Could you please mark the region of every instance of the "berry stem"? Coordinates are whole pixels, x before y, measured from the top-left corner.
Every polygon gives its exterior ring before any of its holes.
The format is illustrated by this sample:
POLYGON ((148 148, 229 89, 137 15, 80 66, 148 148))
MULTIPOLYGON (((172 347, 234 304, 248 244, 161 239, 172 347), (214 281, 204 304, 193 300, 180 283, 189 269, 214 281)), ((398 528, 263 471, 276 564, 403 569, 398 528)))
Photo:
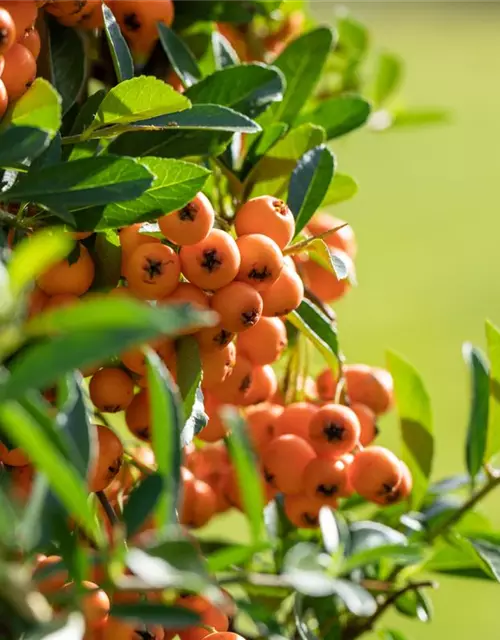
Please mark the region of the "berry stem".
POLYGON ((33 221, 26 221, 19 218, 15 215, 8 212, 3 209, 0 209, 0 223, 8 226, 12 228, 23 230, 30 230, 34 225, 33 221))
POLYGON ((97 491, 96 494, 110 522, 113 527, 120 524, 119 518, 117 516, 114 510, 107 497, 103 491, 97 491))

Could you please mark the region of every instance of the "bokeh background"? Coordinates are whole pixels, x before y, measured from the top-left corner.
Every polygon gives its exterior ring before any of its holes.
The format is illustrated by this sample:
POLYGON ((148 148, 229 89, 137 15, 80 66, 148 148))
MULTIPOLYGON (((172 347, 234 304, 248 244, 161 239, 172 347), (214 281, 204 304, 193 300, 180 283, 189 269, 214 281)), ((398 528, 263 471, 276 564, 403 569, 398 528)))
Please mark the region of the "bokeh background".
MULTIPOLYGON (((410 106, 440 106, 450 110, 451 117, 449 125, 401 129, 377 134, 366 131, 355 133, 334 145, 341 171, 352 174, 360 183, 360 193, 351 201, 337 206, 334 213, 352 223, 360 245, 357 266, 359 286, 337 305, 341 343, 349 361, 384 365, 386 348, 395 349, 410 360, 422 374, 432 399, 437 446, 434 477, 464 470, 464 439, 467 421, 468 379, 460 349, 465 340, 484 346, 484 319, 500 324, 500 91, 499 72, 500 50, 500 5, 493 3, 429 2, 347 3, 350 14, 369 25, 375 49, 398 53, 405 62, 406 76, 402 94, 410 106)), ((435 621, 430 626, 394 616, 386 618, 387 624, 404 630, 410 640, 498 638, 500 586, 485 582, 445 579, 435 597, 435 621)), ((332 23, 337 4, 313 1, 314 12, 326 23, 332 23)), ((385 442, 398 447, 397 427, 393 417, 382 424, 385 442)), ((500 498, 484 505, 483 512, 500 526, 500 498)))

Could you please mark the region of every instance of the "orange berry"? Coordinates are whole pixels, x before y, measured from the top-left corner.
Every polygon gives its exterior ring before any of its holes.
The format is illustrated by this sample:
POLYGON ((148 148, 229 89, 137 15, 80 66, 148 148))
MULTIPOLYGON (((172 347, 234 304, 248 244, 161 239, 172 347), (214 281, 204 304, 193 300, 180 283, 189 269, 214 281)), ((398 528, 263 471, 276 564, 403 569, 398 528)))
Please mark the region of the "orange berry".
POLYGON ((195 479, 193 486, 194 492, 189 502, 185 504, 182 513, 181 524, 195 528, 199 528, 207 524, 216 513, 217 505, 217 498, 212 488, 206 483, 200 480, 195 479))
POLYGON ((62 559, 60 556, 52 555, 44 558, 39 561, 33 575, 33 579, 37 586, 37 589, 44 595, 49 595, 54 594, 60 591, 68 580, 69 575, 67 570, 62 563, 62 559), (61 569, 44 578, 40 575, 44 572, 44 569, 61 563, 61 569))
POLYGON ((362 364, 345 365, 344 370, 348 396, 351 402, 364 404, 370 408, 377 415, 383 414, 389 410, 393 403, 393 382, 391 374, 387 371, 383 369, 362 364))
POLYGON ((304 495, 320 500, 324 504, 336 508, 338 497, 342 495, 347 481, 347 471, 345 466, 342 461, 324 457, 318 457, 310 462, 305 470, 303 478, 303 491, 304 495))
POLYGON ((186 467, 193 473, 196 478, 204 481, 213 486, 214 482, 217 478, 229 465, 229 457, 227 449, 223 443, 218 443, 214 444, 209 444, 200 449, 193 448, 186 456, 186 467))
POLYGON ((197 244, 207 237, 213 226, 215 215, 214 209, 208 198, 200 191, 194 199, 180 209, 159 218, 158 223, 161 231, 165 238, 171 242, 180 246, 197 244))
POLYGON ((298 274, 288 267, 284 267, 281 272, 277 280, 267 289, 262 294, 264 306, 263 311, 263 316, 285 316, 298 307, 302 301, 304 294, 304 287, 301 279, 298 274))
POLYGON ((309 427, 312 420, 319 410, 314 404, 307 402, 296 402, 286 406, 276 422, 276 434, 280 436, 288 434, 293 434, 307 440, 309 439, 309 427))
POLYGON ((316 381, 316 386, 319 398, 323 401, 334 401, 337 385, 337 379, 333 372, 330 368, 326 368, 317 376, 316 381))
POLYGON ((342 405, 328 404, 320 408, 311 420, 309 427, 309 437, 312 443, 318 452, 324 452, 330 455, 340 456, 353 450, 359 443, 359 439, 361 430, 359 421, 355 413, 349 408, 342 405))
POLYGON ((229 42, 236 52, 240 60, 248 62, 252 59, 249 50, 249 46, 248 46, 244 36, 236 26, 230 23, 218 22, 216 25, 218 30, 229 42))
POLYGON ((96 425, 97 437, 97 454, 90 473, 89 488, 91 492, 103 491, 109 485, 121 469, 123 458, 123 447, 120 440, 112 430, 100 425, 96 425))
POLYGON ((270 196, 259 196, 247 201, 237 212, 235 219, 235 229, 238 236, 249 234, 263 234, 271 238, 281 250, 287 245, 293 237, 295 228, 295 221, 293 215, 285 202, 277 198, 270 196))
POLYGON ((237 405, 241 405, 245 400, 250 390, 253 378, 252 373, 253 368, 250 362, 243 356, 237 354, 236 361, 234 366, 231 372, 224 381, 211 390, 215 398, 223 402, 237 405))
POLYGON ((12 47, 16 40, 16 29, 14 21, 10 13, 4 8, 0 7, 0 55, 2 55, 8 51, 12 47))
POLYGON ((303 495, 286 495, 284 501, 284 507, 285 513, 290 522, 297 527, 302 528, 315 528, 319 527, 319 513, 323 504, 320 500, 303 495))
POLYGON ((139 245, 132 253, 124 266, 124 273, 131 293, 142 299, 151 300, 157 300, 166 296, 173 292, 178 287, 180 272, 180 263, 178 255, 169 247, 164 244, 150 244, 139 245))
POLYGON ((68 293, 64 293, 48 297, 43 309, 46 311, 53 309, 72 306, 80 301, 79 297, 73 294, 68 293))
POLYGON ((149 397, 148 389, 141 389, 134 397, 126 409, 125 414, 125 421, 128 428, 135 437, 147 442, 151 441, 151 423, 149 397))
POLYGON ((132 401, 134 394, 134 384, 130 376, 120 368, 108 367, 98 370, 92 377, 89 384, 89 390, 90 398, 97 409, 103 412, 115 413, 126 409, 132 401))
POLYGON ((33 317, 41 312, 49 299, 49 296, 38 287, 34 287, 34 288, 30 294, 28 304, 28 318, 33 317))
POLYGON ((9 466, 18 467, 22 467, 28 465, 30 461, 27 455, 23 452, 21 448, 8 449, 4 444, 0 442, 0 461, 9 466))
POLYGON ((373 501, 379 504, 392 504, 406 499, 410 496, 413 485, 413 481, 411 473, 407 465, 401 460, 399 461, 402 472, 402 476, 401 481, 396 489, 387 495, 383 496, 382 500, 372 498, 373 501))
POLYGON ((213 290, 219 289, 229 284, 237 276, 241 260, 237 244, 229 234, 221 230, 213 229, 206 238, 197 244, 181 247, 180 257, 182 272, 189 281, 202 289, 213 290))
POLYGON ((388 497, 398 489, 403 477, 403 469, 398 458, 386 448, 378 446, 371 446, 357 453, 348 469, 349 480, 354 490, 367 500, 378 501, 388 497))
POLYGON ((360 423, 361 430, 360 437, 360 444, 365 447, 371 444, 376 437, 378 432, 375 413, 368 407, 362 404, 357 403, 353 403, 350 407, 357 416, 360 423))
POLYGON ((33 27, 36 20, 38 11, 35 2, 32 0, 0 0, 0 6, 9 12, 15 25, 16 37, 18 39, 22 37, 23 33, 33 27))
POLYGON ((24 45, 15 42, 4 55, 4 69, 2 75, 2 80, 5 86, 10 102, 17 100, 25 93, 35 80, 37 68, 35 59, 30 51, 24 45))
POLYGON ((243 282, 235 281, 216 291, 210 301, 211 308, 219 314, 221 324, 228 330, 232 332, 242 332, 247 330, 254 326, 259 320, 262 314, 263 304, 261 297, 255 288, 243 282))
POLYGON ((278 384, 275 372, 270 365, 264 365, 262 366, 254 366, 252 370, 252 383, 243 404, 246 406, 252 405, 256 405, 263 402, 270 401, 276 392, 278 387, 278 384))
MULTIPOLYGON (((346 225, 340 229, 327 235, 323 239, 328 246, 345 252, 352 260, 356 257, 357 249, 356 241, 354 233, 350 225, 346 225)), ((307 225, 307 229, 311 235, 316 236, 324 233, 345 223, 345 221, 332 216, 327 213, 317 213, 307 225)))
MULTIPOLYGON (((93 582, 85 581, 80 585, 89 593, 83 596, 81 600, 81 608, 85 621, 87 630, 95 630, 104 626, 108 618, 110 609, 110 600, 106 593, 93 582)), ((72 583, 68 583, 63 587, 63 591, 73 591, 76 586, 72 583)))
POLYGON ((98 640, 136 640, 136 635, 134 625, 112 616, 109 616, 102 628, 98 632, 98 640))
MULTIPOLYGON (((8 106, 8 96, 6 87, 2 80, 0 78, 0 119, 2 118, 6 111, 8 106)), ((0 68, 1 66, 1 61, 2 59, 0 57, 0 68)))
POLYGON ((301 492, 303 487, 303 475, 307 466, 316 456, 314 449, 307 441, 295 435, 289 434, 276 437, 264 450, 262 460, 266 482, 272 487, 286 494, 296 494, 301 492))
MULTIPOLYGON (((307 259, 306 261, 302 262, 300 267, 305 286, 316 296, 325 303, 331 303, 340 299, 350 290, 351 286, 349 278, 338 279, 336 275, 311 259, 307 259)), ((348 266, 351 273, 353 270, 352 260, 344 253, 337 250, 334 251, 348 266)))
POLYGON ((255 365, 264 365, 276 362, 287 345, 287 334, 285 325, 280 318, 271 318, 262 316, 255 325, 243 334, 238 335, 237 342, 238 350, 243 353, 255 365))
POLYGON ((251 234, 238 237, 236 242, 241 256, 241 261, 239 270, 236 279, 252 286, 258 291, 265 291, 277 280, 283 268, 283 256, 280 249, 276 243, 268 237, 262 234, 251 234))
POLYGON ((173 68, 168 73, 164 81, 179 93, 184 93, 184 87, 181 80, 173 68))
POLYGON ((205 636, 206 640, 245 640, 245 638, 237 633, 231 632, 225 631, 227 632, 220 632, 210 633, 209 635, 205 636))
POLYGON ((35 474, 35 468, 31 465, 25 465, 23 466, 16 466, 11 469, 9 473, 13 494, 16 499, 24 503, 30 496, 33 485, 33 482, 35 474))
POLYGON ((210 389, 224 381, 230 374, 235 365, 236 359, 236 349, 234 343, 229 343, 226 347, 221 350, 202 351, 200 355, 203 374, 203 385, 205 389, 210 389))
POLYGON ((79 256, 77 260, 71 264, 66 260, 61 261, 52 267, 42 275, 38 277, 37 282, 39 288, 49 295, 66 294, 73 294, 79 296, 83 295, 90 287, 94 278, 95 269, 94 264, 86 247, 82 244, 79 245, 79 256))
POLYGON ((249 437, 256 452, 261 456, 267 445, 278 435, 277 428, 277 422, 284 409, 281 406, 269 403, 264 403, 246 409, 245 415, 248 427, 249 437))
POLYGON ((201 618, 200 624, 204 626, 191 627, 176 631, 181 640, 202 640, 212 632, 202 627, 205 626, 214 628, 218 631, 224 632, 228 630, 229 621, 226 615, 209 601, 201 596, 191 595, 176 599, 175 605, 187 608, 199 614, 201 618))
POLYGON ((235 334, 225 329, 219 324, 218 326, 205 328, 196 333, 196 338, 201 350, 217 350, 224 349, 233 339, 235 334))
POLYGON ((205 411, 209 419, 207 425, 197 434, 197 438, 205 442, 211 443, 219 441, 226 436, 227 430, 219 414, 219 410, 224 404, 208 392, 204 392, 204 405, 205 411))
POLYGON ((208 309, 210 306, 210 299, 203 291, 193 284, 186 282, 179 282, 179 283, 174 291, 166 297, 161 300, 161 302, 166 304, 181 303, 188 303, 196 305, 203 309, 208 309))
POLYGON ((118 23, 132 50, 135 54, 149 55, 158 39, 157 23, 161 22, 169 27, 172 23, 174 18, 174 5, 172 0, 156 0, 152 2, 148 2, 133 0, 114 0, 109 3, 118 23))
MULTIPOLYGON (((26 47, 32 54, 36 61, 39 56, 41 48, 41 42, 40 35, 37 29, 34 27, 29 30, 25 32, 24 36, 19 40, 20 44, 26 47)), ((88 233, 87 236, 92 234, 88 233)))
POLYGON ((145 244, 160 244, 161 242, 159 238, 140 232, 143 225, 142 223, 136 223, 129 226, 121 228, 119 231, 119 239, 123 256, 129 255, 139 246, 145 244))

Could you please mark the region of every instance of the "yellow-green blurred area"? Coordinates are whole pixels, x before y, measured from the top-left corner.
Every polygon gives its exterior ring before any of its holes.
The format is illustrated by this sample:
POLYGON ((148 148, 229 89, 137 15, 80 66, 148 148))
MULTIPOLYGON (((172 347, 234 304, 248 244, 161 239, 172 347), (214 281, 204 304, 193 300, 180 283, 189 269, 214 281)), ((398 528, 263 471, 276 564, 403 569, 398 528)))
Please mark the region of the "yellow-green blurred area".
MULTIPOLYGON (((435 477, 464 471, 464 439, 467 421, 468 377, 461 353, 462 342, 469 340, 484 347, 484 318, 500 324, 500 153, 500 85, 497 66, 500 59, 500 4, 376 2, 348 4, 350 14, 369 26, 375 50, 396 52, 405 62, 406 77, 402 93, 408 106, 441 106, 450 110, 452 120, 447 125, 400 129, 385 133, 356 132, 333 145, 341 171, 351 173, 360 183, 360 192, 353 201, 337 206, 336 214, 352 224, 360 244, 357 268, 359 287, 337 306, 341 344, 349 360, 383 365, 388 347, 407 357, 422 374, 432 399, 436 440, 435 477)), ((387 625, 406 630, 409 639, 468 638, 497 638, 500 586, 476 581, 443 580, 435 597, 435 619, 430 625, 410 622, 398 616, 388 616, 387 625)), ((398 437, 395 419, 383 422, 383 440, 398 449, 398 437)), ((326 23, 331 22, 336 7, 331 3, 313 3, 316 14, 326 23)), ((499 525, 498 500, 489 502, 482 510, 499 525)))

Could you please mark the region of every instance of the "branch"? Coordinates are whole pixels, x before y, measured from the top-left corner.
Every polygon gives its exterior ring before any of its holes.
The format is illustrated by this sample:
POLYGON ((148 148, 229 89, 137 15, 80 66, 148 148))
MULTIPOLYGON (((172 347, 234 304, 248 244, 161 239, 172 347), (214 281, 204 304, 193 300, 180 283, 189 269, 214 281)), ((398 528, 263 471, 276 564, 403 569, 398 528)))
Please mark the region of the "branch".
POLYGON ((110 522, 113 527, 120 524, 120 521, 115 512, 107 497, 103 491, 97 491, 96 494, 110 522))
POLYGON ((24 220, 17 217, 16 215, 12 214, 5 210, 0 208, 0 223, 8 226, 12 228, 23 230, 28 230, 32 229, 36 225, 32 219, 28 222, 24 220))

